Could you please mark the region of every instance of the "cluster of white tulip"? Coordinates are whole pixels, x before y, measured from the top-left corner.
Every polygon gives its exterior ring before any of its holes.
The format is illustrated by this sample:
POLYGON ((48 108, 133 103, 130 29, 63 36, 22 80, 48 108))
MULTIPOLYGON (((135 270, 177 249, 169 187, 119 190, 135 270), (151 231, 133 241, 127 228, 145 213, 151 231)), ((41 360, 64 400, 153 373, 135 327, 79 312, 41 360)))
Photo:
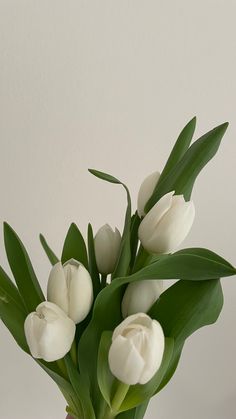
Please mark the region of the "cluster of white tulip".
MULTIPOLYGON (((76 325, 85 319, 91 309, 93 301, 93 287, 90 275, 86 268, 76 260, 71 260, 63 265, 59 262, 53 266, 49 276, 47 291, 47 301, 40 304, 34 312, 29 314, 25 322, 25 332, 28 344, 33 357, 43 359, 49 362, 62 358, 71 348, 75 335, 76 325)), ((160 324, 146 314, 159 297, 163 290, 163 281, 157 280, 144 280, 128 284, 124 294, 121 307, 124 320, 113 332, 112 342, 109 352, 109 366, 114 376, 124 383, 130 385, 139 383, 144 384, 150 380, 160 367, 164 351, 164 334, 160 324)), ((139 239, 144 249, 150 253, 160 254, 172 253, 186 237, 192 225, 195 213, 193 201, 186 202, 182 195, 174 195, 173 191, 166 194, 145 215, 145 206, 152 194, 160 176, 158 171, 148 176, 141 185, 138 196, 138 215, 142 218, 138 232, 139 239)), ((113 231, 107 223, 97 231, 94 241, 96 261, 99 272, 106 276, 114 271, 119 255, 121 236, 117 228, 113 231)))
POLYGON ((25 333, 28 345, 32 355, 35 358, 40 358, 50 362, 63 358, 70 350, 75 336, 76 324, 84 320, 91 308, 93 300, 93 290, 92 281, 89 273, 83 265, 76 260, 72 259, 63 265, 59 262, 54 265, 50 273, 47 290, 47 297, 48 301, 40 303, 35 312, 29 314, 25 321, 25 333))
MULTIPOLYGON (((158 370, 161 364, 164 352, 164 334, 160 324, 155 320, 153 320, 146 314, 159 297, 163 290, 163 281, 157 280, 144 280, 131 283, 127 286, 122 302, 122 314, 125 319, 113 332, 112 343, 109 352, 109 366, 114 376, 122 382, 129 385, 140 384, 145 384, 153 377, 158 370)), ((182 195, 174 195, 174 191, 168 193, 161 198, 146 215, 144 207, 152 194, 160 176, 160 172, 154 172, 145 179, 140 188, 138 196, 138 213, 140 217, 144 217, 140 224, 138 234, 143 247, 150 253, 159 254, 164 254, 173 252, 185 238, 190 230, 195 216, 195 209, 192 201, 186 202, 182 195)))

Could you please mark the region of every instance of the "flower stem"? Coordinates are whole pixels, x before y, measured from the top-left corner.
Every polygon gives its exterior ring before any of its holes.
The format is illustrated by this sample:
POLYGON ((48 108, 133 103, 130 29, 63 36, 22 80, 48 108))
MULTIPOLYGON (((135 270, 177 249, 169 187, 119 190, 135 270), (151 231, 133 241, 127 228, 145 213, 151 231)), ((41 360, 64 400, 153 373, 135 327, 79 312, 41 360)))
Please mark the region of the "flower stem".
POLYGON ((67 379, 68 377, 67 371, 63 358, 56 361, 56 362, 59 368, 62 373, 63 377, 67 379))
POLYGON ((77 358, 77 354, 76 341, 74 340, 71 347, 70 353, 72 360, 76 367, 78 366, 77 358))
POLYGON ((147 261, 150 257, 150 254, 143 248, 141 244, 140 245, 139 250, 135 260, 134 266, 132 272, 133 274, 142 268, 146 265, 147 261))
POLYGON ((118 386, 112 401, 111 404, 112 411, 118 413, 121 405, 125 398, 129 389, 129 385, 122 382, 119 382, 118 386))
POLYGON ((101 288, 105 288, 106 286, 107 275, 101 274, 101 288))

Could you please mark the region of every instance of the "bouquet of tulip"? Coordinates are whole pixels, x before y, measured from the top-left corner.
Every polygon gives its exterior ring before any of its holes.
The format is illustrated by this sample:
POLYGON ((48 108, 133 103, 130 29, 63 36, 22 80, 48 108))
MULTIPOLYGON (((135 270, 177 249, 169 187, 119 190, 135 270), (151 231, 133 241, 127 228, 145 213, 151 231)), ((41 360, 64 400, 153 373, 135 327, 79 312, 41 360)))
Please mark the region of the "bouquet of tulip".
POLYGON ((100 228, 94 237, 92 227, 88 225, 87 245, 77 226, 73 223, 68 230, 60 260, 55 254, 41 234, 39 238, 52 266, 48 282, 46 301, 37 279, 25 247, 11 227, 4 222, 4 239, 7 256, 16 286, 4 271, 0 269, 0 316, 20 347, 35 359, 38 364, 55 381, 66 400, 68 417, 76 419, 143 419, 149 400, 167 384, 176 370, 186 339, 199 328, 214 323, 220 314, 223 304, 223 297, 220 278, 235 275, 236 269, 227 261, 215 253, 204 248, 188 248, 176 251, 189 232, 195 216, 194 204, 190 199, 195 179, 201 170, 217 151, 228 124, 224 123, 204 135, 191 145, 196 123, 195 117, 186 126, 180 134, 161 174, 156 172, 148 176, 141 185, 138 196, 137 210, 132 215, 130 194, 126 185, 113 176, 96 170, 89 170, 93 175, 106 181, 124 186, 127 196, 127 207, 122 235, 116 228, 114 232, 108 224, 100 228), (169 279, 177 280, 167 289, 163 290, 163 281, 169 279))

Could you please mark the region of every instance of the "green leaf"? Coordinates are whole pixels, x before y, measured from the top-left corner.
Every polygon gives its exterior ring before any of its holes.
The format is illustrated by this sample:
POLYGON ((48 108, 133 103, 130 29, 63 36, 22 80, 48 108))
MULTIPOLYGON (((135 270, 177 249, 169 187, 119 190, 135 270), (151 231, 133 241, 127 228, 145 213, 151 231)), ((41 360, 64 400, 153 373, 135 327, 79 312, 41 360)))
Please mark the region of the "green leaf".
POLYGON ((13 274, 20 293, 23 300, 27 308, 28 312, 34 311, 37 306, 44 300, 44 296, 34 271, 30 260, 26 250, 23 244, 17 235, 11 227, 6 223, 4 223, 4 239, 7 257, 13 274))
POLYGON ((141 220, 138 215, 137 210, 133 216, 132 216, 131 220, 131 224, 130 243, 131 253, 130 266, 130 270, 132 271, 134 264, 137 251, 138 243, 139 242, 138 235, 138 230, 141 220))
POLYGON ((3 322, 18 344, 25 352, 29 353, 29 351, 25 336, 24 329, 24 322, 27 314, 26 309, 21 298, 19 293, 17 289, 2 268, 0 266, 0 317, 3 322))
POLYGON ((80 400, 80 403, 82 407, 83 415, 84 418, 88 418, 95 419, 95 416, 92 404, 90 397, 88 385, 86 380, 82 378, 81 373, 80 375, 70 356, 70 354, 67 354, 64 359, 65 359, 65 362, 69 378, 76 394, 78 400, 80 400))
POLYGON ((216 153, 220 145, 223 136, 228 126, 228 123, 224 123, 210 131, 194 142, 190 148, 186 152, 178 163, 172 169, 162 182, 158 183, 155 191, 145 206, 145 211, 148 212, 159 199, 165 194, 174 190, 176 194, 183 194, 186 200, 190 199, 193 186, 198 175, 203 168, 213 157, 216 153))
POLYGON ((6 273, 0 265, 0 299, 3 301, 12 301, 25 315, 26 313, 26 309, 23 302, 18 290, 6 273))
POLYGON ((223 306, 223 295, 220 280, 216 279, 212 279, 207 281, 179 281, 166 290, 159 299, 153 306, 148 314, 153 318, 160 322, 166 335, 174 338, 175 342, 175 346, 172 360, 163 380, 158 390, 159 392, 170 379, 175 371, 179 360, 184 342, 189 336, 201 327, 214 323, 218 318, 223 306))
POLYGON ((87 232, 88 238, 88 245, 89 265, 89 270, 93 283, 94 298, 96 298, 96 297, 100 290, 100 281, 99 274, 96 261, 94 245, 94 241, 93 232, 91 224, 89 224, 88 227, 88 234, 87 232))
POLYGON ((80 262, 81 263, 88 269, 88 264, 87 251, 85 243, 83 237, 75 223, 72 223, 69 229, 64 243, 61 260, 63 264, 69 260, 74 259, 80 262))
POLYGON ((68 403, 70 407, 72 407, 76 414, 79 412, 80 414, 79 418, 83 419, 80 401, 78 398, 76 393, 73 388, 71 384, 68 380, 61 376, 61 374, 58 370, 57 366, 53 363, 48 363, 42 360, 36 360, 37 364, 49 375, 58 386, 68 403))
POLYGON ((144 385, 137 384, 139 385, 130 386, 129 390, 120 408, 120 411, 125 411, 135 407, 148 400, 154 395, 162 381, 164 377, 170 363, 173 352, 174 344, 174 339, 170 338, 165 338, 165 351, 163 357, 162 363, 159 369, 152 379, 144 385))
POLYGON ((175 343, 172 356, 170 363, 164 376, 161 383, 156 392, 156 393, 160 392, 171 379, 175 372, 178 366, 182 352, 182 351, 184 344, 184 343, 181 345, 176 345, 175 343))
POLYGON ((183 129, 180 134, 173 148, 165 166, 162 172, 158 182, 160 184, 166 177, 176 165, 180 160, 188 149, 193 137, 195 131, 196 123, 196 117, 193 117, 183 129))
POLYGON ((108 362, 108 354, 111 343, 112 337, 112 331, 103 331, 101 338, 98 352, 97 375, 98 384, 101 392, 108 405, 111 406, 112 392, 112 388, 114 384, 115 378, 111 373, 108 362))
POLYGON ((160 322, 166 335, 174 338, 176 343, 182 344, 183 341, 199 328, 215 322, 218 317, 223 305, 223 297, 221 285, 219 279, 213 279, 206 281, 179 281, 165 291, 160 297, 158 301, 154 304, 149 313, 152 318, 154 318, 160 322))
POLYGON ((120 250, 116 267, 112 275, 112 280, 117 277, 120 277, 126 275, 129 269, 130 262, 131 256, 130 240, 131 220, 131 200, 129 192, 126 186, 124 185, 125 188, 127 193, 127 207, 123 232, 121 241, 120 250))
POLYGON ((148 406, 149 400, 148 400, 141 405, 131 410, 124 412, 120 413, 117 417, 117 419, 143 419, 146 412, 148 406))
POLYGON ((121 182, 116 178, 115 177, 104 172, 99 171, 94 169, 88 169, 89 172, 95 176, 110 183, 121 184, 121 182))
POLYGON ((120 181, 116 178, 106 173, 92 169, 88 169, 90 173, 99 178, 108 182, 122 185, 125 189, 127 194, 127 207, 124 226, 119 254, 117 264, 114 271, 112 275, 112 279, 122 276, 126 275, 128 271, 131 257, 130 241, 131 219, 131 200, 129 191, 126 185, 120 181))
POLYGON ((144 279, 187 279, 192 281, 195 280, 205 280, 217 277, 222 277, 235 275, 236 271, 234 267, 225 260, 213 252, 206 249, 196 248, 191 249, 184 249, 176 253, 163 256, 155 262, 147 266, 130 276, 128 280, 129 281, 144 279))
POLYGON ((40 241, 45 252, 48 258, 52 265, 54 265, 59 262, 59 260, 58 258, 49 246, 45 238, 41 233, 40 235, 40 241))

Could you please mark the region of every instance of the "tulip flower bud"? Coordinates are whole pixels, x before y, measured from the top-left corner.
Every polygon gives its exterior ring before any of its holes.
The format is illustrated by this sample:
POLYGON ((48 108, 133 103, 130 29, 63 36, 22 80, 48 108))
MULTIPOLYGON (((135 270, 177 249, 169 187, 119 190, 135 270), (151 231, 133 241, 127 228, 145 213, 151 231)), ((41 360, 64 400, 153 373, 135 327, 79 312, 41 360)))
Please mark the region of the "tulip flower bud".
POLYGON ((195 209, 192 201, 185 202, 183 195, 174 195, 173 191, 163 196, 152 208, 143 219, 139 227, 138 235, 143 246, 147 251, 151 253, 164 254, 173 252, 181 243, 185 238, 189 232, 193 222, 195 214, 195 209))
POLYGON ((161 364, 164 351, 165 340, 163 331, 161 325, 156 320, 152 320, 149 316, 143 313, 138 313, 128 317, 114 330, 111 344, 108 356, 109 366, 112 374, 122 382, 129 385, 144 384, 148 382, 155 375, 161 364))
POLYGON ((145 216, 145 211, 144 209, 146 204, 152 195, 156 185, 160 177, 160 173, 157 171, 145 178, 140 187, 138 195, 137 204, 138 213, 139 217, 145 216))
POLYGON ((58 305, 76 324, 82 322, 88 314, 91 308, 93 300, 93 287, 90 275, 86 268, 80 263, 73 259, 71 259, 63 265, 59 262, 53 266, 49 276, 47 291, 47 299, 52 302, 58 305))
POLYGON ((120 246, 121 240, 121 236, 119 231, 116 227, 114 232, 111 227, 107 224, 106 224, 100 228, 96 234, 94 241, 96 261, 99 272, 105 275, 113 272, 115 268, 119 253, 120 246))
POLYGON ((70 351, 74 338, 76 328, 74 322, 56 305, 50 302, 43 302, 36 307, 36 311, 29 314, 25 321, 24 328, 27 342, 31 353, 33 357, 43 359, 48 362, 52 362, 62 358, 70 351))
POLYGON ((142 280, 140 281, 134 281, 128 285, 124 294, 122 302, 122 314, 124 318, 133 314, 139 313, 140 312, 147 313, 152 306, 157 300, 160 296, 163 291, 163 280, 142 280))

